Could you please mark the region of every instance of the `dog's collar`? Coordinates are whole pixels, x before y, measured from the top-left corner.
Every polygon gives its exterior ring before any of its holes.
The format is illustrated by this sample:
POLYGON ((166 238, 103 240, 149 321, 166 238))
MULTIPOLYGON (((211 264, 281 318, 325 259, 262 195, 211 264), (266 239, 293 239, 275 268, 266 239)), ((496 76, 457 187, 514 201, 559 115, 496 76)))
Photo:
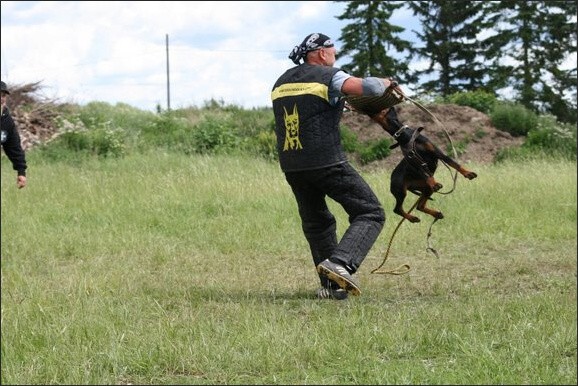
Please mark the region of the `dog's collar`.
POLYGON ((403 131, 407 128, 410 128, 406 125, 403 125, 400 129, 393 134, 394 137, 397 138, 400 136, 403 131))

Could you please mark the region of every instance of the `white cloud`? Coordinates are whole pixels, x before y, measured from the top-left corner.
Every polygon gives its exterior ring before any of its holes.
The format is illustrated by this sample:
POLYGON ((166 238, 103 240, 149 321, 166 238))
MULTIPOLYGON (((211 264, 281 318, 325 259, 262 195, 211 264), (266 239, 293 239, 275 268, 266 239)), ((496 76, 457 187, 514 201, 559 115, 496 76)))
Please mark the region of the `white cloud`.
POLYGON ((58 1, 2 1, 2 79, 11 84, 23 84, 41 81, 46 96, 77 103, 85 103, 97 100, 111 103, 124 102, 139 108, 154 110, 157 104, 166 107, 167 57, 166 35, 169 37, 169 57, 171 106, 201 105, 212 98, 247 107, 270 106, 269 94, 271 86, 279 75, 292 64, 287 57, 290 50, 308 33, 318 31, 339 36, 342 23, 334 20, 342 6, 329 1, 280 2, 276 1, 200 1, 194 2, 180 1, 158 2, 121 1, 109 2, 83 1, 64 2, 58 1))

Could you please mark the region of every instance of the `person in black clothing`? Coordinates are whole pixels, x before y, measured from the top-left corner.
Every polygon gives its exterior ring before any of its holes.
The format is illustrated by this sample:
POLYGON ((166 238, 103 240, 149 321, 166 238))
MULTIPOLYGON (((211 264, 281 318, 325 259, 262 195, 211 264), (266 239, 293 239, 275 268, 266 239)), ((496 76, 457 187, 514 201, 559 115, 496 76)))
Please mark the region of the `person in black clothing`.
POLYGON ((275 120, 275 127, 280 166, 295 196, 304 234, 308 242, 321 284, 316 297, 323 299, 346 299, 348 294, 360 295, 361 291, 354 276, 385 225, 385 213, 377 197, 367 183, 348 161, 341 143, 339 125, 344 106, 343 97, 347 95, 382 96, 389 86, 396 87, 390 80, 375 77, 357 78, 334 66, 336 50, 331 39, 322 33, 311 33, 288 55, 295 65, 280 76, 273 86, 271 96, 275 120), (326 200, 327 196, 339 203, 349 215, 349 226, 339 242, 337 240, 335 216, 329 211, 326 200))
POLYGON ((10 93, 5 82, 1 81, 1 120, 0 124, 1 144, 2 148, 12 164, 15 171, 17 171, 17 184, 18 188, 22 188, 26 186, 27 182, 26 177, 26 172, 27 166, 25 153, 22 147, 19 133, 15 125, 14 121, 6 104, 8 96, 10 93))

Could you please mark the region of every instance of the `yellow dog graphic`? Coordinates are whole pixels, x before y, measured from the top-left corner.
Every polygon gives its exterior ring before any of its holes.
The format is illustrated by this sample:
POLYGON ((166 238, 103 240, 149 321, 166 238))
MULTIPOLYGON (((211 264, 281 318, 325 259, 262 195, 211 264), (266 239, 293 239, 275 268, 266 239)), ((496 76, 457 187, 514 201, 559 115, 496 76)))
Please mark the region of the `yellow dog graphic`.
POLYGON ((283 151, 291 150, 295 150, 302 149, 302 145, 299 138, 299 116, 296 104, 294 106, 293 113, 289 114, 285 108, 283 108, 285 113, 284 115, 284 119, 286 130, 286 134, 283 151))

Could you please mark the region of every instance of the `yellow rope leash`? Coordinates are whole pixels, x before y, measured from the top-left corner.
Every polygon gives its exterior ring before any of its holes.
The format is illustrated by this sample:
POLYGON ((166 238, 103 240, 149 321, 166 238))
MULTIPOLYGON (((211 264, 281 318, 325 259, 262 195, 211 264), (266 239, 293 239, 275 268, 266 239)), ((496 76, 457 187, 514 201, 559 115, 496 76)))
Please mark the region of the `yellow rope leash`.
MULTIPOLYGON (((371 271, 372 274, 385 274, 400 275, 409 272, 410 268, 409 264, 403 264, 396 268, 391 270, 385 270, 380 268, 384 265, 388 258, 393 239, 401 225, 406 219, 403 216, 402 218, 396 227, 389 241, 382 263, 378 267, 371 271)), ((419 197, 413 205, 407 213, 411 213, 418 203, 419 197)))

